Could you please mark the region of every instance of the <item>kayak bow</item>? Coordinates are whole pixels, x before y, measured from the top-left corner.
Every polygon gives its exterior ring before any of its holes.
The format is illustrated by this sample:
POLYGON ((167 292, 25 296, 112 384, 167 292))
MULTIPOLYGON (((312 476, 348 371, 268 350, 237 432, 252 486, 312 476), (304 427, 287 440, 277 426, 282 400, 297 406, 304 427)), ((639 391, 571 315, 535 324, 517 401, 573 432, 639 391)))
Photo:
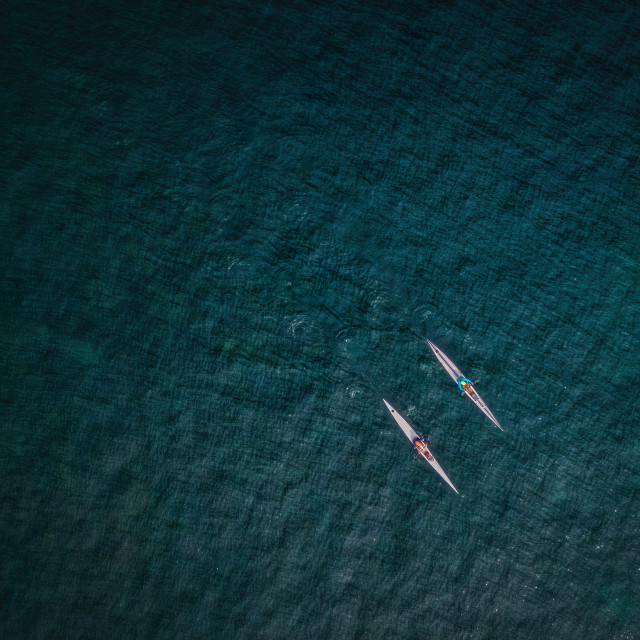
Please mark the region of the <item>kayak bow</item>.
POLYGON ((440 466, 424 441, 413 429, 405 419, 384 399, 383 400, 386 406, 402 430, 413 444, 416 450, 435 470, 456 493, 459 493, 440 466))
POLYGON ((474 388, 472 384, 462 373, 451 359, 447 356, 435 345, 431 341, 427 340, 428 344, 441 364, 460 388, 483 412, 493 423, 497 427, 501 430, 503 430, 501 426, 493 414, 489 409, 483 400, 474 388))

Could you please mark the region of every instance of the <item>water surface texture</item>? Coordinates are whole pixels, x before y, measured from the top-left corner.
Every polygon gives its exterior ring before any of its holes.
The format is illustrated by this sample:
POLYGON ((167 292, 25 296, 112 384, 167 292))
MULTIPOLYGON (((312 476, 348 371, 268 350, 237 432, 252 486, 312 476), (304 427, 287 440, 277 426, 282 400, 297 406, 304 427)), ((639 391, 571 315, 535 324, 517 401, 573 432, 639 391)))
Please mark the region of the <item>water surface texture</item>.
POLYGON ((640 313, 640 5, 627 2, 462 1, 456 2, 143 2, 48 2, 10 2, 0 26, 3 130, 0 160, 2 421, 0 435, 0 635, 4 638, 280 638, 640 639, 639 333, 640 313), (432 339, 471 378, 504 429, 503 434, 459 392, 421 337, 432 339), (461 495, 456 495, 412 449, 383 405, 384 396, 423 434, 461 495))

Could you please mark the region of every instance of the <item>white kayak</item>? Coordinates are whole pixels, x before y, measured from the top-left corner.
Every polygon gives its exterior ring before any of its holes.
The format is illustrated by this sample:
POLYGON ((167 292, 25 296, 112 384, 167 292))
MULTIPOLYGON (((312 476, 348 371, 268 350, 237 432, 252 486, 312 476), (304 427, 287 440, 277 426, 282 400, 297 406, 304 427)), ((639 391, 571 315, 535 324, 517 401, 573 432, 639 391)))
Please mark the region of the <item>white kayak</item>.
POLYGON ((452 360, 428 339, 427 342, 439 361, 452 378, 458 385, 461 390, 474 402, 493 423, 497 427, 501 430, 503 430, 501 426, 495 417, 473 386, 470 380, 465 377, 452 360))
POLYGON ((384 399, 383 400, 391 414, 407 437, 409 438, 417 452, 424 458, 456 493, 459 493, 440 466, 424 441, 413 429, 405 419, 384 399))

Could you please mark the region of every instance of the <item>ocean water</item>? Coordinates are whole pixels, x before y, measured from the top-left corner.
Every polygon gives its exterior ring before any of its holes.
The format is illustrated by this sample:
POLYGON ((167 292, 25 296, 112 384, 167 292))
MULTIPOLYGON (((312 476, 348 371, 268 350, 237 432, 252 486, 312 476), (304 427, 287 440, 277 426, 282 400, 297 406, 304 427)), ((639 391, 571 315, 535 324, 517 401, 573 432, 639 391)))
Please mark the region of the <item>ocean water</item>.
POLYGON ((285 638, 640 639, 639 323, 640 319, 640 5, 628 2, 384 2, 274 1, 49 3, 9 1, 0 27, 3 130, 0 159, 2 244, 0 494, 0 635, 4 638, 285 638), (459 393, 422 338, 434 340, 473 380, 505 430, 504 434, 459 393), (384 407, 384 396, 422 433, 461 495, 454 494, 412 449, 384 407))

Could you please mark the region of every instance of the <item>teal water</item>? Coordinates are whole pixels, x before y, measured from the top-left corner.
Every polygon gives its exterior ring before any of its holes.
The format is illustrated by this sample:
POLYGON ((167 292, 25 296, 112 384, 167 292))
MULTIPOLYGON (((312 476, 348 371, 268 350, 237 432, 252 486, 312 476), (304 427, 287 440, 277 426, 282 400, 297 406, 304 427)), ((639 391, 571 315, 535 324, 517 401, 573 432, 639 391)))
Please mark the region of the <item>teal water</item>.
POLYGON ((2 251, 0 492, 1 636, 7 638, 640 638, 640 478, 638 474, 640 221, 640 7, 621 2, 590 2, 570 7, 548 2, 295 2, 143 3, 43 3, 10 2, 0 29, 3 131, 0 161, 2 251), (473 380, 506 432, 502 434, 459 392, 417 333, 436 342, 473 380), (412 459, 411 447, 386 411, 384 396, 426 437, 461 496, 455 495, 427 465, 412 459))

